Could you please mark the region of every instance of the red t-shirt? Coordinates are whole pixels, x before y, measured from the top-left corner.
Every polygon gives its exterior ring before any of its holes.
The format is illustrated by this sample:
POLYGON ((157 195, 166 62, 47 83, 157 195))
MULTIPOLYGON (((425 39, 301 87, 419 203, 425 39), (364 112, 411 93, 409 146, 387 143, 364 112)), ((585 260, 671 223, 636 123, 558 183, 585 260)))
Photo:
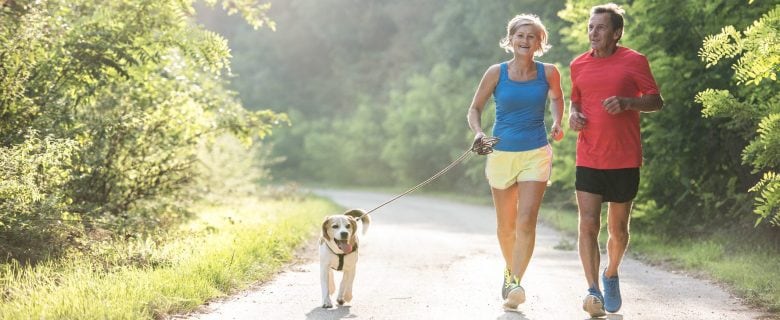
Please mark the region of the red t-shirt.
POLYGON ((601 101, 611 96, 636 97, 649 94, 660 94, 645 56, 631 49, 619 46, 611 56, 603 58, 591 57, 591 51, 584 53, 573 60, 570 65, 572 86, 571 101, 579 106, 586 119, 585 127, 578 134, 576 153, 576 165, 598 169, 636 168, 642 166, 642 150, 640 136, 639 111, 628 110, 612 116, 605 111, 601 101))

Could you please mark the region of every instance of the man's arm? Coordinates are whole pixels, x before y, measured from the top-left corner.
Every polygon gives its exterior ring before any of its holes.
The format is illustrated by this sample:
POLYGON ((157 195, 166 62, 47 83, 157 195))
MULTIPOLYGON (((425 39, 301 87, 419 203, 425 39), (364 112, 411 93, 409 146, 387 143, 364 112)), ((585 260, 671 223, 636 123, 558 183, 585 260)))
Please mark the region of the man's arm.
POLYGON ((654 112, 662 109, 664 102, 660 94, 647 94, 637 98, 612 96, 604 100, 602 103, 606 111, 610 114, 617 114, 626 110, 634 110, 642 112, 654 112))

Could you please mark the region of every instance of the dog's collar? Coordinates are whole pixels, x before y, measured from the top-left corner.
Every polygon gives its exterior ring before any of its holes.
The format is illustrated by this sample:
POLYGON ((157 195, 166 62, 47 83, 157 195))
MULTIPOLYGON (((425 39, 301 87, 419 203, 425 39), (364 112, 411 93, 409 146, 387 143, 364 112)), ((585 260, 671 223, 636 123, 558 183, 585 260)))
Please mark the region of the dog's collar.
MULTIPOLYGON (((339 263, 337 268, 333 268, 337 271, 342 271, 344 262, 344 257, 347 255, 351 254, 356 253, 358 249, 358 245, 357 243, 353 246, 353 250, 351 252, 347 253, 337 253, 333 248, 331 245, 331 241, 325 241, 326 245, 331 252, 336 255, 339 259, 339 263)), ((341 251, 340 249, 337 251, 341 251)))

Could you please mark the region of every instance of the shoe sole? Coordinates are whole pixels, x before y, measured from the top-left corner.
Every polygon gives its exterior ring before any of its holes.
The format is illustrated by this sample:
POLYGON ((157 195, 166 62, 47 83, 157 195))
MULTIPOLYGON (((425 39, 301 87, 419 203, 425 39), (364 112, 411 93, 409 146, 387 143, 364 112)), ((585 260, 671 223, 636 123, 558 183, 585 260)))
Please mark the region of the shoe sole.
POLYGON ((592 317, 602 317, 607 315, 603 307, 603 303, 599 299, 594 296, 588 295, 583 302, 583 310, 588 313, 592 317))
MULTIPOLYGON (((618 305, 617 308, 614 309, 610 309, 612 310, 606 308, 606 302, 605 304, 605 310, 610 313, 614 313, 618 312, 621 308, 622 305, 618 305)), ((606 297, 605 298, 606 300, 606 297)))
POLYGON ((505 310, 516 310, 519 305, 525 302, 526 297, 523 289, 518 287, 514 289, 508 293, 506 301, 503 306, 505 310))

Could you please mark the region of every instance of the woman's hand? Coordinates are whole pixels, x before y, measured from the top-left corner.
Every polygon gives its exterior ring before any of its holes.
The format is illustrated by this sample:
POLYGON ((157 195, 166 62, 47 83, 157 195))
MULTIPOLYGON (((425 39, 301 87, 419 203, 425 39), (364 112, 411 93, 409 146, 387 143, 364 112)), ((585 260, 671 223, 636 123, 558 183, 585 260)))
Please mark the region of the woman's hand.
POLYGON ((476 153, 480 155, 486 155, 493 152, 493 146, 499 140, 496 138, 490 138, 485 135, 484 132, 476 132, 472 145, 471 150, 476 153))
POLYGON ((561 141, 564 136, 564 132, 561 126, 558 122, 554 122, 551 128, 550 133, 551 138, 555 141, 561 141))

